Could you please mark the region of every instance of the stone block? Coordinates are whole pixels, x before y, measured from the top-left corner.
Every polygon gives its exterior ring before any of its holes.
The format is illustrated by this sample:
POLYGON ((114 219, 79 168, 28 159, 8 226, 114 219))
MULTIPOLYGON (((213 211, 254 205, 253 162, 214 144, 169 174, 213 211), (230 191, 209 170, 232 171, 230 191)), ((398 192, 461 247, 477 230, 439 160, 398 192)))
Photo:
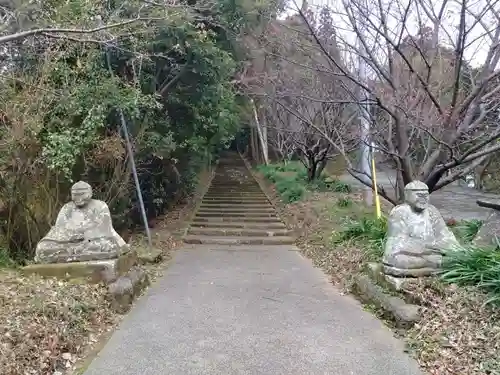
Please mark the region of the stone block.
POLYGON ((398 327, 404 328, 408 328, 420 320, 420 307, 416 305, 406 303, 403 299, 388 294, 372 280, 367 275, 360 275, 355 278, 355 292, 361 300, 367 303, 370 303, 381 309, 392 318, 398 327))
POLYGON ((126 313, 130 308, 133 302, 150 283, 148 275, 141 269, 137 267, 133 267, 127 274, 120 277, 115 281, 108 285, 108 298, 114 311, 121 314, 126 313))
POLYGON ((23 267, 22 271, 25 275, 36 274, 45 277, 53 277, 65 280, 73 280, 78 279, 90 283, 102 283, 109 284, 131 269, 138 261, 136 251, 130 251, 115 259, 79 262, 61 263, 34 264, 23 267))
POLYGON ((384 274, 383 269, 383 265, 380 263, 368 263, 366 268, 367 272, 371 279, 375 281, 377 284, 387 288, 394 291, 399 292, 405 289, 405 286, 415 278, 400 278, 389 275, 384 274))

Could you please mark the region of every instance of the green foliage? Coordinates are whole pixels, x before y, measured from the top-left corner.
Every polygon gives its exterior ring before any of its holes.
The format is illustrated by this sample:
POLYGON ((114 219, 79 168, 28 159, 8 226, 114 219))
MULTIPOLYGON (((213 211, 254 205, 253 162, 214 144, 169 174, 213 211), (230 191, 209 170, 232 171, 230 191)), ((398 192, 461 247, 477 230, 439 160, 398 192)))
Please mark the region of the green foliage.
POLYGON ((470 243, 474 239, 483 224, 483 220, 473 219, 471 220, 464 220, 459 222, 451 228, 452 230, 458 238, 460 238, 463 243, 470 243))
POLYGON ((306 191, 305 187, 295 178, 284 178, 276 181, 276 189, 286 203, 291 203, 299 200, 302 198, 306 191))
POLYGON ((284 201, 288 203, 299 200, 303 197, 306 191, 332 191, 342 193, 350 193, 352 188, 348 184, 335 180, 323 175, 312 181, 308 181, 307 175, 307 171, 303 164, 295 161, 284 163, 280 163, 258 166, 257 169, 266 179, 275 184, 277 189, 284 201))
POLYGON ((8 250, 3 248, 0 248, 0 268, 12 268, 16 266, 15 262, 10 258, 8 250))
POLYGON ((342 193, 350 193, 352 190, 351 186, 349 184, 339 181, 335 181, 331 184, 330 188, 332 191, 342 193))
POLYGON ((338 207, 343 208, 347 208, 351 206, 352 206, 353 203, 351 199, 347 197, 343 197, 339 199, 338 198, 337 205, 338 207))
POLYGON ((279 164, 261 165, 257 167, 258 171, 262 173, 266 179, 275 184, 277 192, 279 193, 284 202, 291 203, 300 200, 306 192, 306 187, 307 183, 303 171, 303 167, 296 163, 291 162, 286 164, 279 164))
POLYGON ((332 242, 337 245, 348 242, 354 242, 366 246, 366 251, 370 252, 377 259, 381 258, 383 251, 383 247, 385 243, 387 230, 387 220, 384 216, 381 219, 364 216, 358 219, 351 219, 348 221, 343 229, 335 233, 332 237, 332 242))
POLYGON ((467 246, 460 250, 447 253, 444 259, 441 278, 446 282, 456 284, 460 286, 475 286, 487 293, 492 294, 486 303, 500 303, 500 250, 497 248, 480 248, 472 246, 467 246))

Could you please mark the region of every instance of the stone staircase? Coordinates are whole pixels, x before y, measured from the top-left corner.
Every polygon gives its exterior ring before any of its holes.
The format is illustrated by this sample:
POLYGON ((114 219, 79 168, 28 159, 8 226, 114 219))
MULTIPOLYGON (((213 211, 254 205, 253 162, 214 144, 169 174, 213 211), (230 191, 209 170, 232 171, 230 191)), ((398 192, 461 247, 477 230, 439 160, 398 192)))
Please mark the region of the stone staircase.
POLYGON ((278 218, 274 209, 241 158, 237 153, 227 153, 220 160, 210 187, 205 195, 199 208, 184 238, 184 242, 190 244, 260 245, 277 245, 294 244, 292 234, 278 218))

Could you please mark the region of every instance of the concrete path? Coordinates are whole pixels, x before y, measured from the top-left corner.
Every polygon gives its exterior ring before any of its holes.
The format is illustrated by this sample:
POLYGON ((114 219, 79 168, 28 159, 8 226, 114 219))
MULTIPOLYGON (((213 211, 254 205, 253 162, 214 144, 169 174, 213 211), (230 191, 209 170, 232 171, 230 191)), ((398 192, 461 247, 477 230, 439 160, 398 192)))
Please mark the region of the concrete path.
POLYGON ((178 251, 166 273, 137 303, 99 355, 86 371, 84 375, 237 375, 414 375, 421 374, 416 363, 403 352, 403 343, 393 337, 392 332, 350 297, 340 295, 324 275, 299 254, 294 246, 258 246, 188 245, 185 249, 178 251))

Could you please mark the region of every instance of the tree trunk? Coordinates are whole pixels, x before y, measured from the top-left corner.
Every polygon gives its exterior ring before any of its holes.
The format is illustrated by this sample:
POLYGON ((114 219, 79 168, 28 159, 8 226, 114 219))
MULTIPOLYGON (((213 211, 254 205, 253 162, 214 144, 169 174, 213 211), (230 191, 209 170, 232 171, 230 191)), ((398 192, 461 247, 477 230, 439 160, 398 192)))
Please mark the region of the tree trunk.
POLYGON ((317 162, 313 159, 315 158, 309 158, 308 163, 308 180, 309 182, 313 181, 316 177, 317 169, 317 162))
POLYGON ((316 173, 316 177, 314 178, 320 178, 323 171, 326 166, 327 162, 327 160, 321 160, 318 164, 318 165, 316 173))

